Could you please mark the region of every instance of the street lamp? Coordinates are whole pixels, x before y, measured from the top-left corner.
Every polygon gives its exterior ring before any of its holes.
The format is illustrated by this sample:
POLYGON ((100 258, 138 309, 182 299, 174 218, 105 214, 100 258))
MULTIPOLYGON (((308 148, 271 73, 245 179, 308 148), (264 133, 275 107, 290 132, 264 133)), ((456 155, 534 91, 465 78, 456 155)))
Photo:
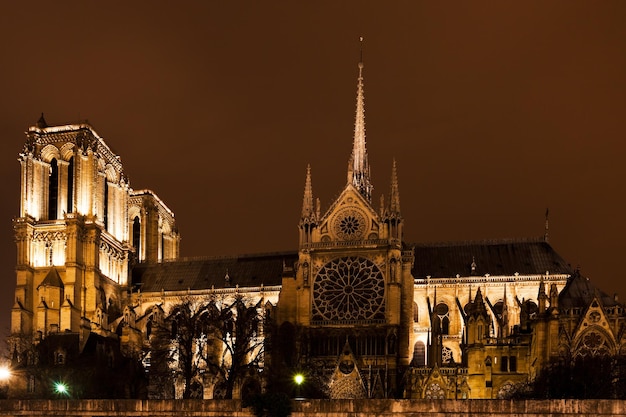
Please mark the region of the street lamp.
POLYGON ((9 368, 5 366, 1 366, 3 367, 0 367, 0 382, 4 382, 9 380, 11 376, 11 372, 9 368))
POLYGON ((294 376, 294 381, 296 384, 296 399, 301 399, 301 385, 303 384, 304 380, 305 379, 303 374, 299 373, 294 376))
POLYGON ((62 395, 69 396, 69 392, 68 387, 65 383, 61 382, 55 382, 54 385, 54 390, 56 394, 62 395))
POLYGON ((304 382, 304 376, 301 374, 296 374, 294 378, 295 383, 299 386, 304 382))
POLYGON ((8 398, 9 382, 10 379, 12 375, 11 369, 6 366, 1 366, 0 369, 0 398, 8 398))

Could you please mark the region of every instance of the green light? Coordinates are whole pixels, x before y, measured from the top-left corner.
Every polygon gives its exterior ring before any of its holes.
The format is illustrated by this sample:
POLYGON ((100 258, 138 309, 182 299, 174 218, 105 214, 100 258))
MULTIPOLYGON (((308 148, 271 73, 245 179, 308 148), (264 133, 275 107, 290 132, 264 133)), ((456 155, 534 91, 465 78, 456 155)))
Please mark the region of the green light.
POLYGON ((56 384, 55 382, 55 392, 58 394, 64 395, 68 395, 68 389, 67 385, 61 382, 57 382, 56 384))
POLYGON ((297 385, 301 385, 304 381, 304 376, 301 374, 296 374, 294 378, 294 380, 297 385))

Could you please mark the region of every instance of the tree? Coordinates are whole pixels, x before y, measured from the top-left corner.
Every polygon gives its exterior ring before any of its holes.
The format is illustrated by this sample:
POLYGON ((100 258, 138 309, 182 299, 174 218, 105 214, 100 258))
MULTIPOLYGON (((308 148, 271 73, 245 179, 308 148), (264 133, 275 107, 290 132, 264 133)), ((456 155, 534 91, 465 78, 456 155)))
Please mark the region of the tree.
POLYGON ((559 399, 564 398, 587 399, 626 399, 626 359, 622 356, 591 356, 589 357, 580 357, 575 360, 565 360, 555 361, 541 371, 539 375, 530 383, 519 387, 513 394, 513 398, 559 399))
POLYGON ((225 382, 225 398, 231 399, 235 383, 242 380, 246 375, 256 374, 260 366, 264 352, 263 339, 260 331, 263 320, 258 311, 261 301, 254 305, 248 302, 241 296, 237 296, 231 303, 218 302, 213 300, 208 304, 207 313, 207 338, 212 349, 206 350, 205 362, 208 370, 225 382))
POLYGON ((258 370, 263 353, 262 337, 259 333, 262 318, 257 311, 261 303, 252 304, 243 297, 238 295, 233 298, 221 298, 211 297, 204 299, 185 298, 172 307, 166 320, 153 331, 150 344, 151 365, 151 379, 167 380, 164 370, 173 378, 182 382, 183 387, 182 398, 202 397, 200 382, 207 373, 224 385, 224 398, 232 398, 235 384, 252 371, 258 370), (165 360, 168 366, 162 367, 165 360))

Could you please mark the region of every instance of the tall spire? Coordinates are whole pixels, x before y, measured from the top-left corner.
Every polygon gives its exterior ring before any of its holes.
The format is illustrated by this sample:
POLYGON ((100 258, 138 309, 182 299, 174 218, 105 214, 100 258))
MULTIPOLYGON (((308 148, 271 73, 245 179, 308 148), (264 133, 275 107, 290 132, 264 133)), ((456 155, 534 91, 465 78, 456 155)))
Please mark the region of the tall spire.
POLYGON ((371 204, 371 195, 373 187, 370 181, 370 171, 366 149, 365 130, 364 99, 363 79, 362 72, 364 67, 362 57, 362 47, 363 37, 360 38, 361 46, 361 57, 358 65, 359 73, 357 91, 357 101, 355 123, 353 149, 351 158, 352 164, 352 177, 351 179, 352 183, 367 200, 371 204))
POLYGON ((311 177, 311 170, 310 165, 307 165, 307 170, 305 184, 303 200, 302 213, 302 218, 305 219, 313 217, 314 213, 313 198, 312 186, 311 177))

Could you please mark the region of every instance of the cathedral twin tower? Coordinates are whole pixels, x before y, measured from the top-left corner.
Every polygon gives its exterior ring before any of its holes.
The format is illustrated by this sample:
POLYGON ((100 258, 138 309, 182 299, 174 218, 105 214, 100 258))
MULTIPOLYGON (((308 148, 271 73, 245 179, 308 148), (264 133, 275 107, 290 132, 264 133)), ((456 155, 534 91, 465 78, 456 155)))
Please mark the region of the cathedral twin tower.
POLYGON ((173 214, 155 194, 148 190, 135 191, 131 189, 118 156, 114 154, 101 137, 86 123, 55 126, 48 126, 42 114, 37 124, 28 130, 26 143, 19 157, 21 169, 21 196, 20 214, 14 221, 15 237, 17 248, 17 278, 15 304, 12 310, 12 333, 33 333, 40 338, 53 331, 89 331, 92 323, 102 323, 108 311, 122 311, 132 261, 154 262, 178 257, 179 239, 173 214))

